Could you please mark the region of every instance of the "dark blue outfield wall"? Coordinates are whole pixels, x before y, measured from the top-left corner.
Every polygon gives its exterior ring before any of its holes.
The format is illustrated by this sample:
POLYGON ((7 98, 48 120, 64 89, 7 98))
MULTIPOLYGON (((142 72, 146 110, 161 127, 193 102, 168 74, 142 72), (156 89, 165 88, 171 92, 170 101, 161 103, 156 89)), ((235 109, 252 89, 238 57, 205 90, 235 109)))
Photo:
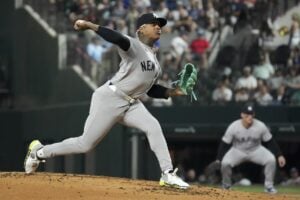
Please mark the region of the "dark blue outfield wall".
MULTIPOLYGON (((37 109, 12 111, 0 111, 0 132, 1 136, 0 145, 0 170, 22 170, 23 161, 26 151, 26 147, 31 140, 37 138, 46 143, 58 142, 65 138, 77 136, 81 135, 85 120, 88 114, 89 102, 57 107, 49 107, 37 109)), ((162 108, 150 108, 150 112, 161 122, 163 129, 168 141, 178 138, 182 142, 193 140, 209 141, 219 141, 229 123, 238 118, 240 113, 240 107, 230 106, 225 107, 211 106, 209 107, 184 107, 162 108)), ((97 154, 96 174, 119 176, 128 176, 130 155, 128 140, 130 134, 137 131, 131 129, 125 128, 119 125, 114 128, 96 148, 101 153, 97 154)), ((259 107, 257 110, 257 117, 267 123, 275 137, 279 141, 295 143, 300 143, 300 107, 259 107)), ((82 162, 78 161, 80 166, 74 168, 74 172, 83 172, 82 162)), ((53 170, 60 171, 64 171, 64 167, 59 167, 53 170)))

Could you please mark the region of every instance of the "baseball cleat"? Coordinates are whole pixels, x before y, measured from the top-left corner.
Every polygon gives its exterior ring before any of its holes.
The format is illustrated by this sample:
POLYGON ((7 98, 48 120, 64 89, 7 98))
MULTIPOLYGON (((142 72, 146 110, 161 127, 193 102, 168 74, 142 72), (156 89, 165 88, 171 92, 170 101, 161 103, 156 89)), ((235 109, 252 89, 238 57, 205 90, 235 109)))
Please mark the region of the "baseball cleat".
POLYGON ((222 184, 222 189, 227 190, 231 190, 231 185, 227 184, 222 184))
POLYGON ((272 194, 276 194, 278 191, 273 187, 265 187, 264 191, 267 193, 272 194))
POLYGON ((159 184, 161 186, 166 186, 181 189, 187 189, 190 185, 182 180, 181 178, 176 175, 176 173, 178 169, 177 168, 172 172, 170 172, 162 173, 162 175, 160 179, 159 184))
POLYGON ((30 174, 34 172, 35 172, 38 167, 40 162, 45 162, 45 160, 40 160, 37 156, 36 154, 38 150, 42 148, 43 146, 40 142, 39 140, 33 140, 30 144, 28 148, 28 150, 27 154, 25 158, 24 165, 25 172, 26 174, 30 174))

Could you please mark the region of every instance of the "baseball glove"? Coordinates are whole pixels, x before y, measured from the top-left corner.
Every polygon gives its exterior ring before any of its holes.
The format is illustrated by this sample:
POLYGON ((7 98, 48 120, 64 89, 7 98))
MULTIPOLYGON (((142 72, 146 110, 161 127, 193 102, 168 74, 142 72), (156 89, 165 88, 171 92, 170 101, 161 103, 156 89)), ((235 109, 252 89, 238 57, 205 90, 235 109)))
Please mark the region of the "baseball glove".
POLYGON ((182 91, 184 94, 189 95, 190 95, 192 99, 197 100, 197 98, 193 90, 195 85, 197 81, 197 71, 193 64, 189 63, 187 63, 178 75, 179 75, 179 79, 180 80, 176 81, 177 85, 182 91))

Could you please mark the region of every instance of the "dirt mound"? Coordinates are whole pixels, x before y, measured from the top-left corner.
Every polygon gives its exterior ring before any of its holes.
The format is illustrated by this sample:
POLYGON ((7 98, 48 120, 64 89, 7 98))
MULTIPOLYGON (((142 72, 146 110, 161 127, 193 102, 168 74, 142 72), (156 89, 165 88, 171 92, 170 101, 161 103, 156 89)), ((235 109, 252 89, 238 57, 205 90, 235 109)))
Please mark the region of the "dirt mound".
POLYGON ((155 199, 159 200, 168 199, 176 199, 185 200, 189 199, 212 200, 231 200, 235 199, 244 200, 257 200, 255 199, 265 200, 269 199, 276 200, 282 199, 287 200, 294 200, 293 196, 281 195, 255 194, 232 191, 227 191, 220 189, 193 185, 192 187, 187 190, 182 190, 159 187, 158 182, 117 178, 98 176, 94 176, 67 174, 41 173, 37 173, 33 175, 26 175, 20 172, 8 172, 6 173, 0 173, 0 200, 23 200, 27 199, 34 200, 72 200, 113 199, 144 200, 155 199))

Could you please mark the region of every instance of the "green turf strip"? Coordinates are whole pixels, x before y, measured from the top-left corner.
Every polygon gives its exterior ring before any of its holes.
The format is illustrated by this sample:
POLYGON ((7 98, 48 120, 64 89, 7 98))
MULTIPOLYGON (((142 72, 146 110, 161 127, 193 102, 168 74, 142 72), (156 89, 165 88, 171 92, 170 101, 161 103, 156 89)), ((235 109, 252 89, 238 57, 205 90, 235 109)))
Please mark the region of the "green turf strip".
MULTIPOLYGON (((300 186, 275 186, 275 187, 278 191, 279 194, 297 194, 298 197, 298 194, 300 198, 300 186)), ((249 192, 264 192, 264 188, 263 185, 254 185, 250 186, 233 186, 232 189, 233 190, 249 192)))

